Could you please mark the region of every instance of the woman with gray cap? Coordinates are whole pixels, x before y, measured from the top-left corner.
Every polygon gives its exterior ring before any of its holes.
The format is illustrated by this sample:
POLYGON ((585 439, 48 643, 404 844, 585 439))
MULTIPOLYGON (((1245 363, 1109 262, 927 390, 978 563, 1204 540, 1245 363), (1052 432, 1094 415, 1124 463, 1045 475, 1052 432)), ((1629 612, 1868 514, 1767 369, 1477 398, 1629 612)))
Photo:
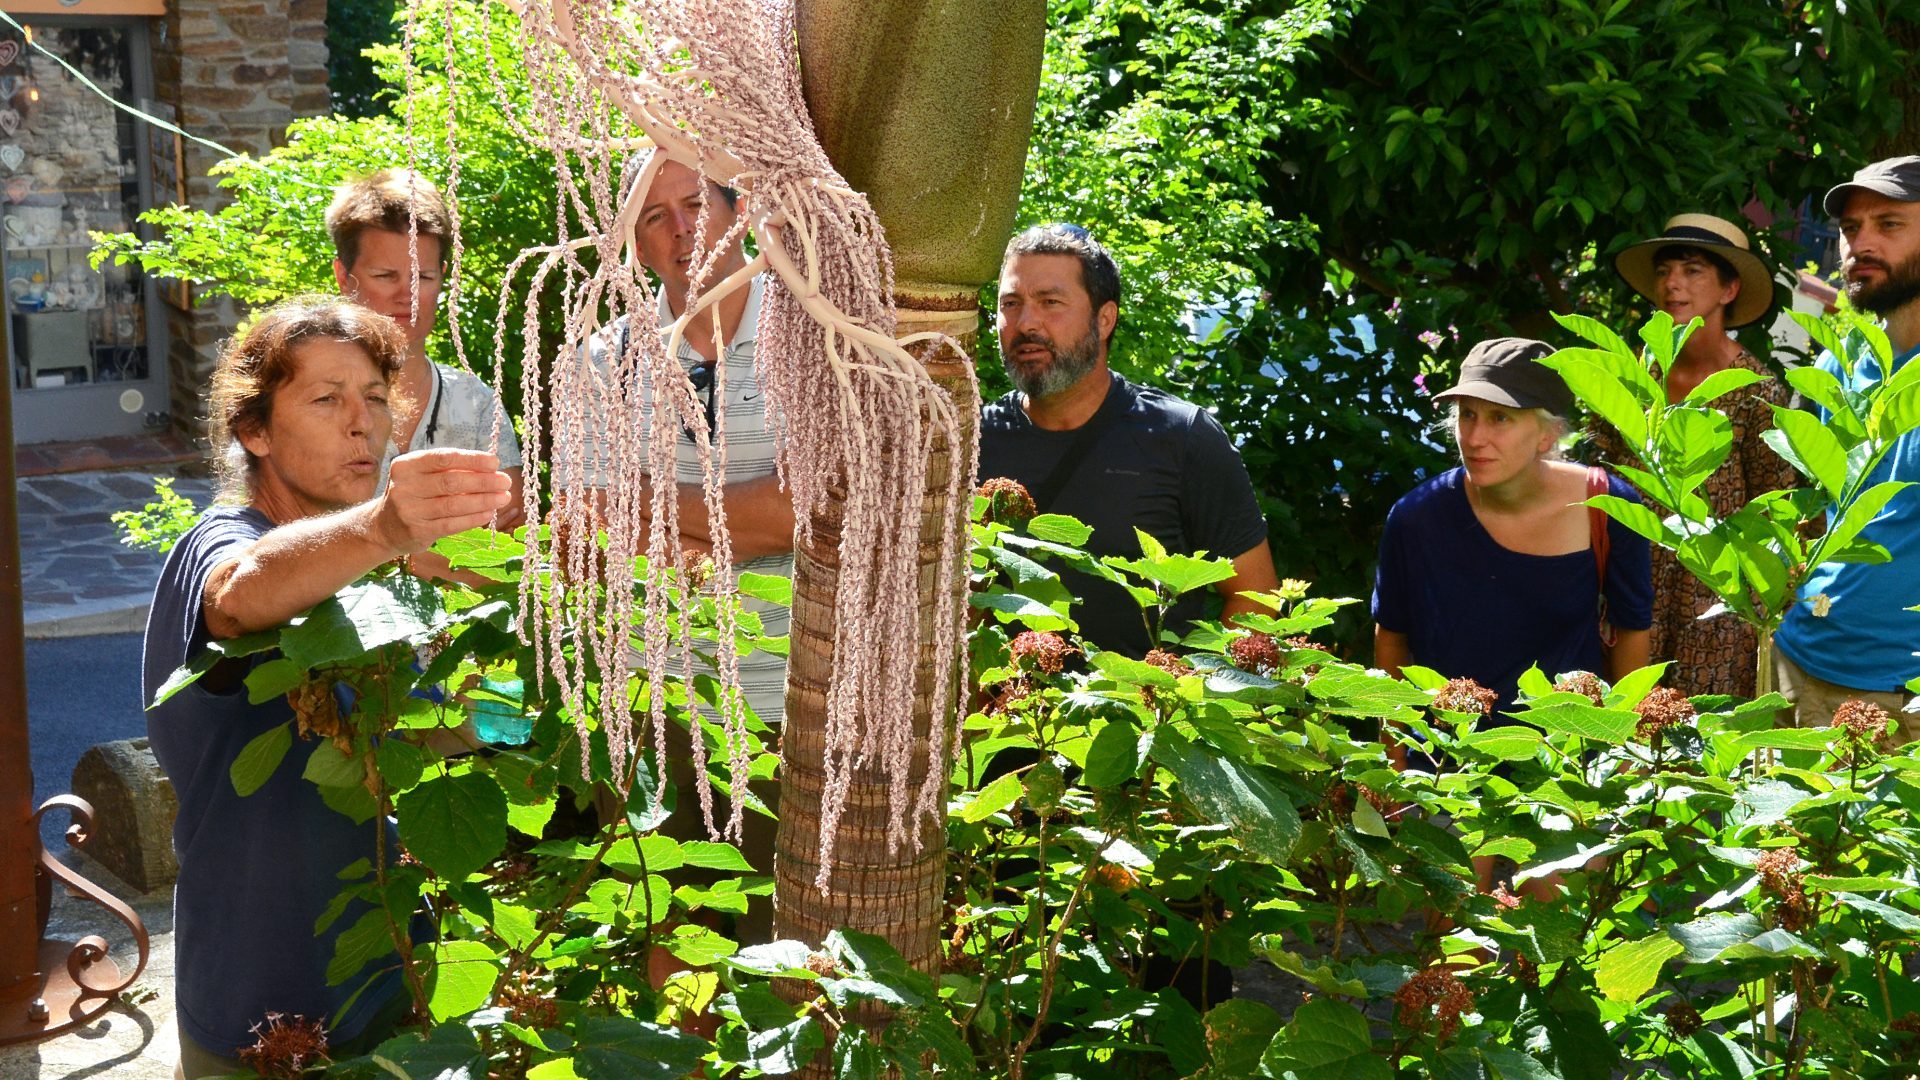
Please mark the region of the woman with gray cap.
MULTIPOLYGON (((1765 263, 1749 249, 1746 235, 1731 222, 1706 214, 1683 214, 1670 219, 1661 235, 1626 248, 1615 259, 1615 268, 1626 283, 1682 326, 1697 316, 1704 324, 1690 336, 1665 379, 1668 401, 1676 405, 1712 373, 1736 367, 1771 375, 1728 331, 1763 321, 1774 305, 1773 279, 1765 263)), ((1666 683, 1685 693, 1754 696, 1757 641, 1755 629, 1727 613, 1702 621, 1700 617, 1719 604, 1718 597, 1663 548, 1652 555, 1654 602, 1649 652, 1654 661, 1673 661, 1666 683)), ((1727 459, 1698 490, 1718 517, 1729 516, 1760 494, 1799 486, 1793 467, 1764 444, 1762 434, 1773 426, 1771 405, 1788 405, 1789 388, 1771 377, 1718 402, 1733 426, 1733 448, 1727 459)), ((1591 429, 1596 462, 1637 466, 1641 463, 1614 428, 1596 419, 1591 429)))
POLYGON ((1469 677, 1497 694, 1500 709, 1515 699, 1519 677, 1536 663, 1549 676, 1584 670, 1614 679, 1646 663, 1651 607, 1647 540, 1581 505, 1599 483, 1616 496, 1638 501, 1631 488, 1617 478, 1560 460, 1556 452, 1573 398, 1559 375, 1537 361, 1554 351, 1541 341, 1498 337, 1476 344, 1464 362, 1458 383, 1435 398, 1450 401, 1461 465, 1425 482, 1396 502, 1385 525, 1373 601, 1376 664, 1394 674, 1405 664, 1425 665, 1451 677, 1469 677))

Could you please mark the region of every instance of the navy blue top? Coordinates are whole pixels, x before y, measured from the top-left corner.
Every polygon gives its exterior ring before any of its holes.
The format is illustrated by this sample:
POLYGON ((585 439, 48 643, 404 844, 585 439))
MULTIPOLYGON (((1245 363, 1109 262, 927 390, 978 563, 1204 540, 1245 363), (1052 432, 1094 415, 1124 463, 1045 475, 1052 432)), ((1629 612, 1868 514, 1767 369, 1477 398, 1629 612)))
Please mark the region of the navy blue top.
MULTIPOLYGON (((1108 414, 1106 425, 1054 504, 1040 511, 1072 515, 1094 530, 1085 549, 1096 556, 1140 557, 1136 527, 1161 541, 1170 552, 1234 558, 1267 541, 1266 524, 1241 457, 1216 419, 1204 409, 1156 389, 1138 386, 1116 374, 1097 415, 1108 414)), ((983 407, 981 421, 980 480, 1002 477, 1017 480, 1031 490, 1048 478, 1074 441, 1078 431, 1050 431, 1034 426, 1015 391, 983 407)), ((1062 580, 1080 602, 1073 614, 1083 637, 1100 647, 1139 657, 1152 647, 1139 604, 1119 586, 1061 567, 1062 580)), ((1167 613, 1165 628, 1180 634, 1200 614, 1206 588, 1190 592, 1167 613)))
MULTIPOLYGON (((237 795, 228 772, 239 751, 255 736, 293 718, 284 696, 253 706, 243 686, 218 694, 196 682, 147 713, 151 749, 176 791, 179 810, 173 832, 179 867, 174 903, 177 1010, 183 1029, 198 1045, 228 1057, 255 1040, 248 1029, 272 1011, 325 1021, 334 1044, 359 1036, 375 1013, 404 988, 393 956, 378 960, 338 986, 328 987, 325 974, 338 935, 367 909, 359 901, 317 937, 314 923, 345 884, 336 875, 354 862, 376 856, 375 823, 360 825, 322 803, 317 786, 301 775, 316 741, 298 740, 266 783, 249 797, 237 795), (339 1011, 375 970, 384 969, 346 1013, 339 1011)), ((157 584, 144 644, 143 700, 149 701, 172 672, 208 644, 201 597, 208 577, 274 526, 267 517, 249 507, 211 508, 172 551, 157 584)))
MULTIPOLYGON (((1372 606, 1374 621, 1382 628, 1407 635, 1412 661, 1449 677, 1468 677, 1499 694, 1502 709, 1516 698, 1518 678, 1536 662, 1549 678, 1576 670, 1605 674, 1597 611, 1598 575, 1591 548, 1556 556, 1522 554, 1503 547, 1481 525, 1466 496, 1463 469, 1457 467, 1417 486, 1391 508, 1383 535, 1372 606)), ((1606 586, 1610 622, 1621 630, 1647 629, 1652 624, 1649 541, 1609 518, 1609 553, 1606 586)), ((1621 478, 1610 476, 1610 494, 1637 502, 1638 496, 1621 478)))

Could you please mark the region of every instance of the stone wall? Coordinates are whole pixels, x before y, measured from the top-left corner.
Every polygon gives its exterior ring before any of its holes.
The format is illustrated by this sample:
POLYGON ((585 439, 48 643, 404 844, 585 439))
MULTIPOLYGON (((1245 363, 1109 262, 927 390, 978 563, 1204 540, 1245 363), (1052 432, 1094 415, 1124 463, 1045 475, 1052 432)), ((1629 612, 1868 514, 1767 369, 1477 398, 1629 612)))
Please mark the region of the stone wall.
MULTIPOLYGON (((167 14, 152 21, 151 44, 156 100, 176 106, 181 128, 239 151, 261 154, 280 143, 291 120, 329 111, 325 34, 326 0, 292 0, 287 4, 258 0, 169 0, 167 14)), ((202 302, 197 291, 191 312, 165 304, 170 378, 170 409, 174 430, 196 440, 204 435, 204 396, 220 344, 236 324, 238 312, 230 301, 202 302)), ((219 159, 218 153, 189 141, 183 159, 188 204, 202 210, 217 210, 225 201, 207 172, 219 159)), ((156 200, 169 201, 171 196, 156 191, 156 200)))

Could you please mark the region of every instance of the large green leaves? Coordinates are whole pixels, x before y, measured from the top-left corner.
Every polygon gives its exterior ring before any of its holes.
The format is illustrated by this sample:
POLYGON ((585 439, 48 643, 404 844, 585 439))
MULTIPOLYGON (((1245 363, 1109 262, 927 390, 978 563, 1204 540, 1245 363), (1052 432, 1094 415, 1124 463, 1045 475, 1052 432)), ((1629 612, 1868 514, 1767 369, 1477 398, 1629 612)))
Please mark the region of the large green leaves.
POLYGON ((1348 1004, 1317 998, 1298 1007, 1291 1022, 1274 1037, 1260 1062, 1264 1074, 1284 1080, 1390 1080, 1394 1073, 1383 1058, 1375 1054, 1367 1018, 1348 1004))
POLYGON ((1245 856, 1283 864, 1301 833, 1301 821, 1289 797, 1255 767, 1223 754, 1204 744, 1191 742, 1164 728, 1156 735, 1151 753, 1177 777, 1183 795, 1212 820, 1227 824, 1245 856))
POLYGON ((415 857, 446 879, 460 881, 498 856, 506 841, 507 799, 497 783, 487 774, 470 771, 456 774, 448 773, 430 777, 395 800, 401 840, 415 857))

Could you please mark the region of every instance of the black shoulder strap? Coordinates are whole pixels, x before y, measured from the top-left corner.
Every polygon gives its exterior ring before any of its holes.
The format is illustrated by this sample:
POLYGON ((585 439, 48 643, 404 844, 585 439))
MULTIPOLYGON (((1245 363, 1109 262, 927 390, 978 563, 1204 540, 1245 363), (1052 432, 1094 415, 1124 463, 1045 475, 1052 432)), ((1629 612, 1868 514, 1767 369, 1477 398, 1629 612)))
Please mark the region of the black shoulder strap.
POLYGON ((1071 443, 1048 475, 1029 491, 1039 512, 1047 513, 1080 467, 1098 439, 1120 410, 1114 390, 1110 388, 1107 397, 1089 420, 1077 430, 1071 443))

